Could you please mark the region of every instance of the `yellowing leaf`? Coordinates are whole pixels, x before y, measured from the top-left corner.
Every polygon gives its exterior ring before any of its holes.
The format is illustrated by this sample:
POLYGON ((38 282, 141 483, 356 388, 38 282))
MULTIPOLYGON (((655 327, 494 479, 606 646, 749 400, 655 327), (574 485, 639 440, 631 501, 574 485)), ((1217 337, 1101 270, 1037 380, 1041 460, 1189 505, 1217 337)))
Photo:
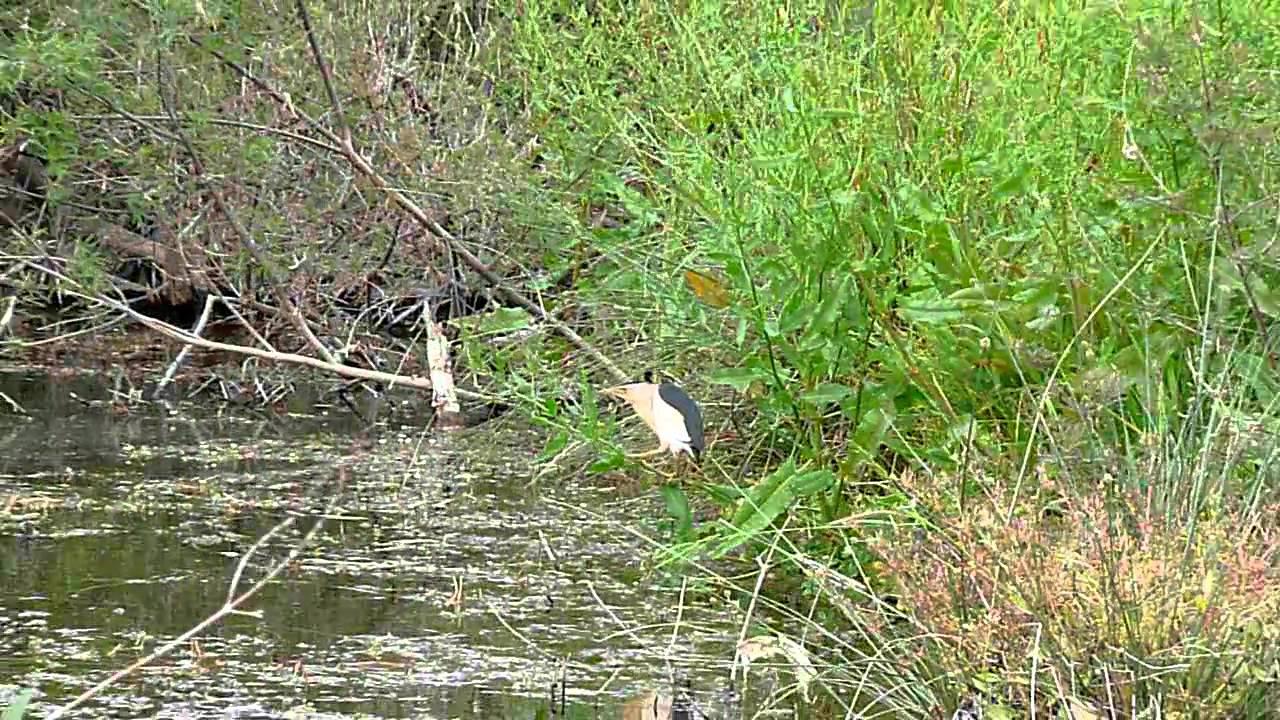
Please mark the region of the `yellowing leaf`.
POLYGON ((1101 720, 1102 716, 1092 705, 1073 696, 1066 698, 1070 720, 1101 720))
POLYGON ((684 274, 686 282, 694 294, 707 305, 716 308, 723 308, 728 306, 730 301, 729 294, 722 281, 709 274, 693 270, 687 270, 684 274))
POLYGON ((810 701, 809 684, 818 676, 806 650, 800 645, 791 639, 778 635, 776 636, 759 636, 743 640, 738 646, 736 661, 741 663, 744 669, 748 669, 751 662, 781 654, 791 663, 797 682, 806 701, 810 701))

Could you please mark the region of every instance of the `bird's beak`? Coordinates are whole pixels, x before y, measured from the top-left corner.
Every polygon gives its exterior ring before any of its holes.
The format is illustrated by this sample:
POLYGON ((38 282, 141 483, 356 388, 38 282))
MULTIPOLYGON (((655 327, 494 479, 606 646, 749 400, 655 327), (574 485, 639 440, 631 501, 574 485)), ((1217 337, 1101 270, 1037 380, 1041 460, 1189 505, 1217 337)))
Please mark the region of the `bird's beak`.
POLYGON ((621 386, 615 386, 602 389, 602 393, 607 396, 618 399, 625 399, 625 389, 621 386))

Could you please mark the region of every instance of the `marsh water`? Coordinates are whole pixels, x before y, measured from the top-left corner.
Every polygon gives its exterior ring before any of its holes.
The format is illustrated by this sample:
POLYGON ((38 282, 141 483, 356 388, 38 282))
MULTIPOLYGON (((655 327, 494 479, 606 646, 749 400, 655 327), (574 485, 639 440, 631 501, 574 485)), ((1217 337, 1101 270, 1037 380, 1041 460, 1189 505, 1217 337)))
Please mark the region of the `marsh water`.
POLYGON ((0 711, 21 687, 35 689, 27 717, 40 717, 193 626, 222 606, 242 556, 271 528, 292 513, 299 522, 270 539, 246 562, 240 590, 258 581, 323 514, 327 518, 309 547, 241 609, 87 703, 79 717, 435 717, 440 718, 653 717, 651 706, 636 715, 634 698, 687 685, 706 717, 737 717, 741 704, 727 684, 738 615, 708 598, 682 603, 680 577, 653 566, 653 548, 639 533, 659 539, 662 506, 651 488, 620 489, 607 479, 537 473, 538 437, 509 423, 452 433, 433 433, 412 417, 370 428, 348 410, 305 401, 271 409, 194 403, 168 407, 115 404, 109 387, 91 377, 55 382, 39 376, 0 373, 0 388, 18 407, 0 407, 0 711), (360 432, 370 438, 339 486, 335 472, 360 432))

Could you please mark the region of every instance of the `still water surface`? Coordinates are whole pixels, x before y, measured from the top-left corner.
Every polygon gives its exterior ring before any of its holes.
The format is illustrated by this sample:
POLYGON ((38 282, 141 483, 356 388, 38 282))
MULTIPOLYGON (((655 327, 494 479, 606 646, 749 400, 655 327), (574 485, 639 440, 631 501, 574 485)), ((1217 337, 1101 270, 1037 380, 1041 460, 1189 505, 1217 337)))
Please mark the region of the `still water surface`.
MULTIPOLYGON (((361 717, 534 718, 563 710, 569 717, 621 717, 624 700, 654 687, 666 692, 674 675, 693 687, 697 704, 712 718, 741 716, 727 683, 737 616, 703 602, 680 607, 680 580, 650 568, 651 548, 624 528, 657 535, 662 508, 651 489, 623 492, 599 479, 536 480, 536 437, 526 430, 488 426, 453 434, 425 433, 418 422, 369 430, 374 448, 353 460, 335 509, 311 548, 244 608, 257 614, 233 616, 88 704, 89 717, 361 717), (564 704, 548 700, 561 686, 564 704)), ((0 409, 0 709, 19 687, 36 688, 29 717, 39 717, 218 610, 241 555, 290 511, 304 515, 297 528, 269 542, 247 567, 245 583, 256 581, 314 523, 336 491, 335 471, 364 427, 345 409, 280 412, 195 405, 121 412, 92 378, 61 382, 0 373, 0 388, 29 414, 0 409)))

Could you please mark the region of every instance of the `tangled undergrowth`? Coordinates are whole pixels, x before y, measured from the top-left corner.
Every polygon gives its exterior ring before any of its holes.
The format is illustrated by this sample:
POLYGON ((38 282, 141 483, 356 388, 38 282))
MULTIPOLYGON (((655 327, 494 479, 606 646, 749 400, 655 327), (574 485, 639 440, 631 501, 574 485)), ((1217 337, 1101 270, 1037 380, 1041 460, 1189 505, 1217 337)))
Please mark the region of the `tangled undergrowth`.
POLYGON ((956 497, 941 488, 956 486, 909 475, 903 481, 928 515, 947 518, 947 524, 916 542, 906 533, 888 535, 875 544, 902 600, 900 606, 935 634, 918 651, 937 667, 958 670, 1009 708, 1036 708, 1048 716, 1065 702, 1094 708, 1088 717, 1229 717, 1247 707, 1260 714, 1279 703, 1280 577, 1276 564, 1280 536, 1272 519, 1280 506, 1241 509, 1218 502, 1191 517, 1165 511, 1153 497, 1115 484, 1092 495, 1063 494, 1047 472, 1035 493, 1019 492, 992 477, 979 477, 986 490, 959 509, 956 497))
MULTIPOLYGON (((1280 231, 1280 10, 1274 0, 1245 4, 891 2, 746 4, 528 0, 487 14, 423 13, 404 3, 316 12, 315 37, 334 56, 338 89, 360 146, 398 184, 427 199, 456 235, 629 370, 666 369, 704 402, 712 448, 702 473, 663 489, 673 532, 659 556, 666 568, 741 599, 749 621, 789 637, 820 666, 800 683, 840 716, 946 717, 983 708, 987 717, 1154 718, 1260 717, 1280 709, 1276 643, 1279 481, 1280 231), (761 582, 744 586, 704 569, 705 557, 752 560, 761 582), (694 522, 696 506, 719 509, 716 521, 694 522)), ((119 207, 145 207, 165 189, 211 248, 226 236, 190 199, 161 101, 177 82, 135 68, 186 68, 188 131, 214 174, 240 180, 231 201, 255 216, 268 258, 302 284, 366 288, 374 304, 401 318, 420 275, 451 282, 421 228, 404 230, 384 197, 296 136, 293 119, 181 37, 194 30, 291 92, 299 108, 337 124, 318 73, 304 62, 304 33, 275 27, 283 7, 207 2, 162 10, 121 3, 89 32, 56 13, 24 26, 19 65, 84 102, 7 113, 3 127, 40 138, 55 169, 115 163, 137 188, 107 194, 119 207), (98 52, 139 27, 163 29, 160 58, 98 52), (127 106, 154 114, 122 140, 85 108, 105 97, 116 121, 127 106), (399 300, 377 282, 389 262, 399 300)), ((548 431, 541 459, 562 471, 602 476, 630 469, 616 421, 598 404, 599 364, 517 307, 500 307, 457 329, 458 368, 474 386, 495 389, 548 431)), ((239 252, 221 262, 247 288, 263 268, 239 252)), ((81 242, 67 266, 93 265, 94 243, 81 242)))

